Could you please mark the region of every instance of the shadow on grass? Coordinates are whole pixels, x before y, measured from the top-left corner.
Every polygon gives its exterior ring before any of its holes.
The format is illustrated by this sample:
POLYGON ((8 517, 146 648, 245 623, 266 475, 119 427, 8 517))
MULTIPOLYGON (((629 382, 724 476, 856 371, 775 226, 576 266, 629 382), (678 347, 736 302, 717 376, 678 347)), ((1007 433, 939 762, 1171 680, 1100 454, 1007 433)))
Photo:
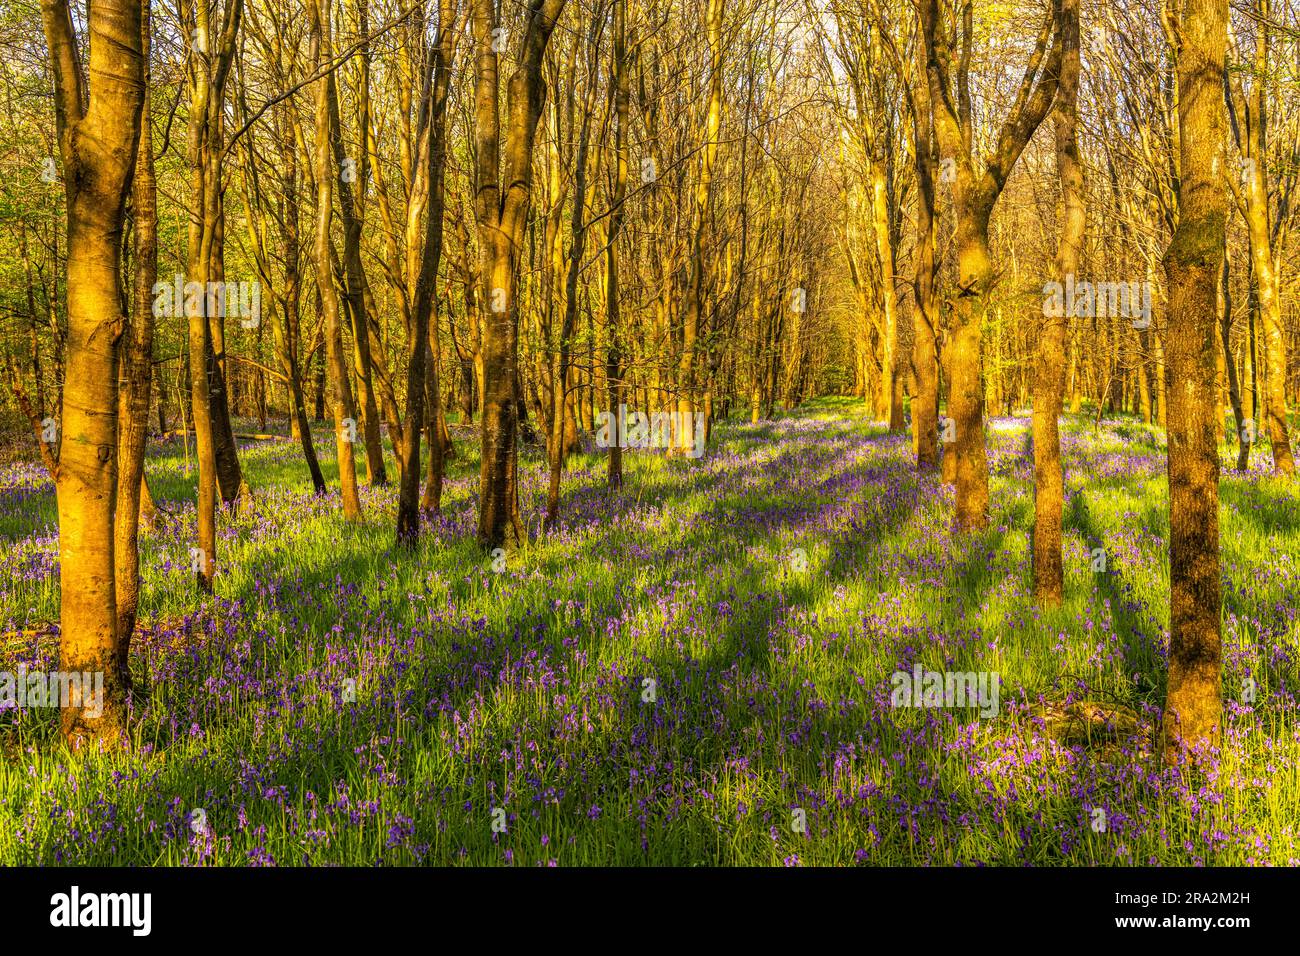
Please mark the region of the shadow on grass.
MULTIPOLYGON (((1150 689, 1145 696, 1154 701, 1164 701, 1166 674, 1156 650, 1157 636, 1148 633, 1138 612, 1140 605, 1134 601, 1135 594, 1134 585, 1114 563, 1111 555, 1105 555, 1106 571, 1093 573, 1093 580, 1099 592, 1107 599, 1116 623, 1117 632, 1125 635, 1125 665, 1127 675, 1141 673, 1150 689)), ((1094 520, 1088 505, 1086 494, 1081 490, 1070 495, 1070 507, 1066 517, 1066 525, 1077 530, 1090 549, 1100 547, 1103 539, 1102 530, 1094 520)))

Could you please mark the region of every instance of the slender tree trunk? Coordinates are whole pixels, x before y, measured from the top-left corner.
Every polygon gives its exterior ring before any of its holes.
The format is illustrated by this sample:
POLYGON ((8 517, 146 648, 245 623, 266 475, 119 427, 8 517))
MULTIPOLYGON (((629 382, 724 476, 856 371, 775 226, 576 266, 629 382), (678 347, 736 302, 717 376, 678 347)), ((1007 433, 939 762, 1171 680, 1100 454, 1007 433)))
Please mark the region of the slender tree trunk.
POLYGON ((152 385, 154 319, 152 290, 157 276, 157 206, 150 117, 150 0, 140 0, 141 55, 144 66, 144 91, 133 188, 134 285, 131 314, 122 345, 118 419, 118 478, 114 536, 115 580, 118 626, 118 666, 126 688, 130 689, 129 650, 138 612, 140 589, 138 538, 142 509, 146 500, 153 506, 144 483, 144 463, 152 385))
MULTIPOLYGON (((313 368, 313 419, 317 422, 325 422, 325 403, 326 377, 324 359, 324 350, 319 348, 319 342, 309 354, 313 368)), ((317 288, 316 299, 316 309, 318 317, 322 313, 319 291, 317 288)))
POLYGON ((1164 258, 1169 293, 1167 357, 1172 398, 1168 414, 1170 510, 1170 567, 1171 609, 1168 689, 1163 728, 1166 761, 1175 763, 1186 748, 1219 741, 1221 659, 1218 464, 1214 392, 1217 289, 1225 247, 1226 202, 1220 178, 1226 127, 1224 88, 1227 0, 1188 0, 1179 15, 1177 27, 1180 148, 1179 223, 1164 258))
POLYGON ((280 220, 281 247, 285 265, 282 321, 274 326, 276 345, 288 392, 293 437, 299 440, 312 482, 314 493, 320 496, 326 492, 327 486, 315 450, 306 403, 299 354, 300 345, 299 316, 301 282, 298 185, 299 179, 298 159, 292 135, 292 123, 279 113, 285 165, 282 213, 280 220))
POLYGON ((1240 472, 1247 471, 1249 462, 1250 443, 1246 439, 1246 416, 1243 408, 1240 388, 1234 359, 1231 350, 1231 329, 1232 303, 1229 279, 1230 271, 1228 256, 1225 256, 1222 267, 1222 283, 1223 309, 1220 321, 1220 332, 1229 399, 1236 428, 1236 438, 1239 448, 1236 468, 1240 472))
POLYGON ((891 234, 889 193, 886 170, 882 163, 873 162, 871 172, 872 210, 877 251, 882 274, 881 278, 883 315, 882 344, 882 365, 878 404, 891 434, 902 432, 905 426, 902 403, 902 373, 897 312, 897 289, 894 245, 891 234))
POLYGON ((1139 411, 1145 424, 1152 425, 1153 417, 1153 408, 1151 382, 1150 342, 1150 334, 1148 330, 1144 329, 1138 332, 1138 362, 1137 366, 1139 411))
MULTIPOLYGON (((354 453, 356 426, 353 397, 343 347, 338 294, 333 282, 330 248, 330 224, 332 216, 332 191, 334 177, 331 167, 329 100, 328 81, 322 80, 316 83, 315 100, 316 138, 315 151, 315 169, 317 200, 315 239, 315 265, 324 325, 324 342, 330 374, 331 400, 344 513, 346 520, 359 520, 360 512, 354 453)), ((328 0, 323 8, 319 0, 308 0, 311 40, 311 61, 318 71, 323 70, 333 56, 331 39, 328 0)))
POLYGON ((1275 472, 1289 476, 1296 472, 1288 430, 1285 383, 1286 355, 1283 327, 1280 284, 1274 261, 1266 170, 1267 155, 1266 118, 1268 63, 1268 3, 1259 2, 1260 18, 1257 27, 1253 99, 1247 153, 1249 158, 1244 171, 1247 230, 1255 292, 1262 329, 1261 370, 1264 420, 1261 432, 1267 432, 1273 453, 1275 472))
MULTIPOLYGON (((209 393, 217 482, 222 501, 227 505, 232 505, 250 493, 242 475, 231 415, 230 392, 225 340, 225 315, 209 308, 207 321, 209 326, 209 393)), ((204 246, 207 259, 209 281, 225 283, 224 254, 224 185, 223 181, 224 125, 224 84, 209 101, 209 137, 202 155, 206 168, 204 176, 204 246)))
MULTIPOLYGON (((337 183, 344 238, 343 260, 345 304, 353 334, 356 373, 362 400, 362 431, 368 485, 383 486, 389 483, 383 458, 379 411, 375 391, 365 284, 366 280, 361 255, 361 243, 365 212, 365 185, 369 177, 369 152, 363 147, 355 157, 348 156, 343 140, 335 73, 331 70, 326 79, 329 99, 330 137, 337 170, 337 183), (354 182, 358 185, 354 195, 352 187, 354 182)), ((362 38, 356 54, 359 71, 357 95, 358 122, 363 144, 369 125, 369 82, 370 68, 369 45, 364 39, 369 30, 366 0, 358 0, 358 31, 362 38)))
POLYGON ((684 305, 681 352, 678 374, 677 412, 681 426, 677 450, 683 454, 692 453, 693 440, 690 430, 695 420, 697 383, 695 370, 700 319, 703 303, 704 241, 710 219, 710 201, 712 181, 719 148, 723 103, 722 97, 723 71, 722 26, 724 14, 724 0, 707 0, 706 31, 710 53, 710 89, 706 118, 706 138, 702 152, 700 176, 696 186, 695 207, 695 223, 689 279, 684 295, 684 305))
POLYGON ((1156 387, 1157 406, 1156 417, 1159 428, 1167 429, 1167 409, 1169 391, 1167 378, 1168 374, 1165 360, 1164 337, 1153 329, 1152 339, 1154 344, 1155 360, 1155 372, 1154 379, 1156 387))
MULTIPOLYGON (((242 3, 235 0, 229 27, 214 35, 213 5, 206 0, 194 3, 195 28, 189 37, 187 50, 191 84, 188 154, 192 193, 187 245, 188 279, 206 289, 221 277, 214 270, 220 259, 217 231, 220 219, 221 161, 217 118, 221 115, 226 80, 242 3)), ((212 337, 215 324, 209 317, 209 297, 204 293, 197 302, 185 301, 188 331, 191 419, 195 434, 195 454, 197 469, 197 545, 189 554, 200 592, 211 592, 217 564, 216 517, 218 486, 223 474, 226 480, 225 490, 232 500, 238 489, 230 490, 229 459, 234 446, 227 416, 219 414, 226 408, 223 382, 212 337)))
POLYGON ((938 378, 936 333, 939 317, 936 287, 935 236, 935 174, 937 167, 932 135, 932 112, 923 46, 917 44, 917 78, 913 91, 914 114, 915 160, 917 176, 915 278, 916 307, 913 313, 913 363, 916 375, 917 389, 912 402, 913 444, 919 471, 934 471, 939 465, 938 436, 938 378))
MULTIPOLYGON (((1061 461, 1059 425, 1064 389, 1067 309, 1048 309, 1038 343, 1033 404, 1033 443, 1035 466, 1035 520, 1033 538, 1033 569, 1035 596, 1040 606, 1055 607, 1061 603, 1064 589, 1062 553, 1063 470, 1061 461)), ((1074 280, 1085 230, 1083 170, 1077 143, 1077 99, 1080 64, 1079 35, 1079 0, 1061 0, 1057 29, 1062 35, 1063 53, 1054 114, 1057 168, 1062 190, 1062 230, 1057 259, 1057 273, 1062 284, 1074 280)))
POLYGON ((421 499, 421 509, 428 514, 440 514, 446 460, 453 457, 454 450, 446 423, 440 390, 439 302, 435 297, 429 320, 429 351, 426 357, 426 416, 429 420, 430 454, 428 464, 428 472, 421 499))
POLYGON ((406 391, 407 412, 399 447, 399 493, 397 536, 399 544, 412 547, 419 538, 420 440, 427 416, 433 424, 430 433, 432 512, 440 507, 442 467, 442 444, 438 426, 436 405, 439 401, 437 352, 430 348, 431 334, 437 344, 437 275, 443 246, 446 139, 446 105, 454 52, 455 0, 440 0, 437 39, 432 47, 425 106, 428 205, 423 249, 414 298, 406 391), (433 415, 427 415, 426 393, 432 393, 433 415))
POLYGON ((517 262, 527 220, 531 194, 533 143, 545 96, 541 59, 566 0, 530 0, 519 65, 508 84, 508 122, 504 155, 501 146, 499 115, 499 65, 492 32, 497 21, 492 0, 473 0, 473 30, 476 46, 475 130, 476 151, 476 215, 488 313, 483 348, 484 372, 478 540, 487 549, 505 544, 508 525, 514 542, 522 541, 522 525, 518 513, 516 474, 518 409, 518 344, 517 262))
MULTIPOLYGON (((607 408, 612 420, 616 420, 624 389, 624 375, 619 306, 620 285, 618 248, 624 217, 629 161, 628 127, 630 95, 627 58, 626 0, 614 0, 614 29, 611 85, 613 90, 615 125, 615 176, 611 202, 612 208, 606 241, 606 320, 608 332, 606 376, 608 397, 607 408)), ((623 480, 621 446, 616 442, 610 446, 607 477, 609 489, 616 490, 622 486, 623 480)))
MULTIPOLYGON (((590 126, 596 82, 594 64, 589 61, 582 121, 578 131, 570 230, 570 243, 565 288, 565 302, 556 358, 552 373, 551 451, 545 529, 552 530, 558 518, 562 471, 566 455, 565 426, 568 421, 570 362, 573 335, 576 327, 579 273, 584 252, 587 229, 584 219, 586 208, 590 126)), ((598 21, 593 18, 588 35, 589 57, 595 59, 598 21)))

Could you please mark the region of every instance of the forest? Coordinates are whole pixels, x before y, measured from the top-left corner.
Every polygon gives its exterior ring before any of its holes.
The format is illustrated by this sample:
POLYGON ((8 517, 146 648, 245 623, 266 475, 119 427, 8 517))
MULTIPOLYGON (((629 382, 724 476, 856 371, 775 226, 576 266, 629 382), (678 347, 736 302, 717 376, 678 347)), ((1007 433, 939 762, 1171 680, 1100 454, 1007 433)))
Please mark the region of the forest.
POLYGON ((41 0, 0 0, 0 866, 1300 866, 1300 497, 1290 432, 1299 400, 1300 11, 1286 0, 41 0))

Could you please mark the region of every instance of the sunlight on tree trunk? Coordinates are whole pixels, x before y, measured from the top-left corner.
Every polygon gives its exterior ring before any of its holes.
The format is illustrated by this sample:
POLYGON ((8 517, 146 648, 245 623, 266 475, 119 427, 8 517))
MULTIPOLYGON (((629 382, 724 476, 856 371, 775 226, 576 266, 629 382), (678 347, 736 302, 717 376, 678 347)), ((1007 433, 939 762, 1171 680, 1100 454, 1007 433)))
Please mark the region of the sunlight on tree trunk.
POLYGON ((1169 327, 1166 346, 1169 379, 1168 448, 1171 613, 1168 686, 1163 729, 1165 760, 1175 762, 1188 748, 1219 743, 1221 661, 1218 460, 1218 429, 1214 397, 1217 290, 1225 245, 1226 202, 1221 183, 1225 159, 1226 114, 1223 94, 1227 11, 1227 0, 1188 0, 1174 26, 1179 94, 1180 150, 1179 221, 1164 258, 1169 294, 1169 327))
POLYGON ((120 256, 125 207, 137 157, 145 83, 140 0, 106 0, 91 7, 85 26, 91 39, 88 74, 98 79, 91 85, 83 74, 74 23, 66 0, 42 0, 42 18, 54 79, 54 99, 67 202, 67 348, 61 421, 63 433, 55 478, 59 524, 60 610, 60 669, 104 675, 102 709, 84 698, 63 702, 61 733, 71 748, 87 745, 118 746, 126 729, 126 678, 120 646, 115 583, 115 510, 117 494, 118 411, 117 344, 128 319, 122 312, 120 256))
MULTIPOLYGON (((1033 401, 1033 443, 1035 467, 1035 520, 1033 530, 1033 573, 1035 597, 1040 606, 1058 606, 1063 599, 1064 575, 1062 564, 1062 514, 1064 493, 1059 428, 1063 399, 1067 327, 1075 317, 1063 309, 1048 310, 1039 339, 1033 401)), ((1054 115, 1057 169, 1062 191, 1061 235, 1057 258, 1057 280, 1065 284, 1076 275, 1085 232, 1085 210, 1083 172, 1077 144, 1077 100, 1080 66, 1079 0, 1061 0, 1057 30, 1064 46, 1054 115)))

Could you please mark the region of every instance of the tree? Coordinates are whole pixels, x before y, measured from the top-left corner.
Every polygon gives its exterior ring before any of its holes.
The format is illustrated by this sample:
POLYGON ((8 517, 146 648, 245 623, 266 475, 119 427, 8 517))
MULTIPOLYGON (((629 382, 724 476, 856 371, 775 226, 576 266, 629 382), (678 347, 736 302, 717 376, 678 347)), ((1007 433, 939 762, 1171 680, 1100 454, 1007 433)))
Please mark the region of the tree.
POLYGON ((199 283, 203 291, 199 303, 186 302, 189 333, 189 371, 191 382, 191 404, 198 469, 198 527, 195 572, 199 589, 210 593, 216 569, 216 499, 218 487, 225 502, 233 502, 246 490, 239 467, 229 417, 225 374, 224 317, 215 307, 214 297, 208 294, 209 283, 224 281, 223 175, 225 91, 235 53, 235 43, 243 8, 242 0, 226 0, 219 24, 214 22, 216 9, 211 0, 194 0, 182 7, 182 21, 194 24, 186 36, 191 93, 187 160, 191 177, 191 201, 187 247, 188 281, 199 283))
POLYGON ((545 47, 567 0, 529 0, 518 65, 507 84, 507 131, 502 151, 499 111, 499 47, 506 37, 505 28, 497 26, 492 0, 474 0, 473 27, 476 49, 476 83, 474 118, 476 156, 475 211, 479 234, 483 296, 489 307, 484 348, 484 384, 478 537, 481 544, 492 549, 505 543, 508 524, 514 542, 523 540, 516 489, 518 342, 517 266, 528 215, 532 180, 532 147, 546 92, 541 69, 545 47))
POLYGON ((317 204, 315 225, 314 260, 324 326, 323 331, 330 376, 331 408, 336 440, 344 515, 347 520, 357 520, 360 516, 354 450, 356 431, 353 395, 343 351, 342 330, 339 315, 339 295, 334 285, 330 241, 333 183, 328 65, 333 56, 330 27, 328 0, 323 10, 319 0, 307 0, 311 28, 311 61, 322 78, 316 81, 315 98, 315 171, 317 204))
POLYGON ((570 230, 570 243, 564 295, 564 312, 552 376, 552 430, 548 493, 545 525, 548 530, 553 528, 558 518, 561 479, 566 449, 565 439, 566 409, 570 393, 568 386, 572 345, 578 309, 578 282, 589 224, 583 220, 588 211, 590 132, 597 85, 597 64, 606 11, 602 2, 592 16, 587 35, 587 66, 582 118, 578 130, 570 230))
POLYGON ((71 747, 118 745, 126 728, 127 677, 123 672, 116 595, 115 523, 118 439, 117 346, 126 324, 120 285, 121 236, 138 153, 146 75, 139 0, 104 0, 91 6, 86 17, 91 85, 83 71, 77 37, 67 0, 42 0, 42 18, 54 80, 56 127, 63 164, 67 212, 67 370, 61 414, 63 435, 55 478, 60 532, 60 664, 61 670, 104 674, 103 709, 85 707, 91 702, 74 700, 62 709, 62 733, 71 747))
POLYGON ((1169 329, 1165 346, 1172 394, 1168 416, 1168 470, 1170 493, 1170 639, 1168 684, 1163 729, 1165 759, 1173 763, 1189 748, 1218 741, 1221 705, 1220 584, 1218 507, 1218 466, 1215 388, 1215 341, 1218 282, 1226 245, 1226 202, 1222 182, 1227 114, 1223 94, 1228 6, 1226 0, 1188 0, 1171 24, 1177 66, 1179 137, 1178 226, 1163 258, 1169 292, 1169 329))
POLYGON ((700 160, 700 172, 695 191, 695 214, 688 282, 684 295, 683 327, 677 381, 677 409, 680 426, 679 449, 684 453, 690 452, 693 442, 687 423, 694 423, 696 408, 696 363, 701 311, 703 306, 704 242, 710 219, 710 202, 713 173, 717 160, 723 109, 723 54, 722 27, 724 12, 724 0, 707 0, 706 28, 710 57, 710 84, 706 115, 706 136, 700 160))
MULTIPOLYGON (((397 441, 399 468, 399 491, 397 538, 399 543, 412 547, 419 537, 418 495, 420 471, 420 438, 426 416, 426 392, 431 392, 436 402, 438 394, 437 314, 434 308, 438 267, 442 256, 444 213, 447 96, 454 62, 456 29, 458 25, 456 0, 440 0, 436 39, 431 46, 420 119, 419 141, 425 145, 425 174, 423 181, 427 197, 426 229, 414 297, 413 319, 408 331, 407 415, 397 441), (432 388, 426 388, 426 376, 431 379, 432 388), (436 347, 430 348, 431 333, 436 347)), ((436 407, 428 417, 433 426, 430 430, 431 479, 438 484, 432 494, 434 511, 440 504, 442 469, 442 441, 437 429, 438 419, 436 407)))
POLYGON ((364 228, 366 185, 370 178, 369 153, 365 145, 370 122, 370 68, 368 7, 366 0, 357 0, 359 42, 356 57, 360 65, 356 94, 360 143, 356 157, 349 156, 344 140, 339 108, 337 69, 330 68, 326 75, 331 143, 337 171, 337 185, 344 236, 342 273, 344 292, 343 303, 352 327, 358 385, 361 391, 362 433, 368 484, 381 487, 387 483, 374 381, 375 369, 371 351, 370 318, 367 302, 369 289, 362 261, 362 232, 364 228), (358 186, 355 196, 352 187, 354 181, 358 186))
MULTIPOLYGON (((628 194, 630 84, 628 62, 627 0, 614 0, 614 30, 610 86, 615 115, 614 182, 611 197, 610 217, 605 248, 607 347, 607 412, 615 421, 624 389, 624 370, 620 323, 620 259, 618 249, 624 221, 624 205, 628 194)), ((616 441, 609 449, 607 478, 610 489, 619 489, 623 481, 621 449, 616 441)))
POLYGON ((140 589, 138 542, 142 502, 148 496, 144 478, 144 461, 153 378, 154 299, 153 289, 157 274, 157 201, 150 113, 150 47, 151 10, 149 0, 140 0, 141 56, 144 67, 144 90, 132 196, 134 287, 132 291, 132 308, 121 343, 119 360, 118 433, 118 472, 114 535, 115 589, 118 620, 118 670, 130 689, 129 648, 137 617, 140 589))
POLYGON ((1039 31, 1014 100, 981 172, 973 157, 969 80, 972 21, 972 0, 964 0, 962 7, 962 47, 954 70, 951 46, 939 15, 939 0, 921 0, 920 9, 936 132, 944 158, 953 160, 957 266, 956 295, 950 348, 949 413, 955 433, 953 447, 956 453, 957 526, 960 531, 984 529, 988 520, 988 470, 983 421, 982 326, 995 280, 989 248, 989 222, 996 202, 1020 154, 1052 105, 1055 96, 1062 55, 1062 36, 1053 26, 1059 15, 1060 0, 1054 0, 1053 15, 1047 18, 1039 31))
POLYGON ((1241 154, 1240 177, 1242 189, 1237 190, 1237 176, 1226 176, 1234 193, 1244 192, 1244 210, 1255 296, 1263 331, 1262 391, 1266 413, 1266 428, 1273 452, 1275 470, 1281 475, 1294 475, 1295 467, 1287 426, 1286 371, 1286 351, 1283 329, 1281 291, 1275 252, 1275 235, 1272 227, 1267 173, 1268 155, 1268 95, 1266 90, 1269 65, 1269 0, 1256 0, 1256 31, 1252 88, 1248 98, 1243 92, 1240 72, 1234 70, 1225 89, 1233 134, 1241 154))
MULTIPOLYGON (((1035 472, 1035 520, 1033 532, 1033 568, 1035 597, 1042 606, 1059 606, 1063 596, 1062 540, 1063 478, 1060 447, 1059 420, 1064 398, 1066 327, 1070 318, 1064 309, 1047 310, 1038 343, 1033 405, 1033 441, 1035 472)), ((1077 102, 1080 65, 1079 0, 1060 0, 1057 27, 1062 46, 1061 69, 1054 114, 1057 169, 1062 193, 1061 234, 1057 257, 1057 275, 1063 284, 1076 276, 1085 229, 1085 216, 1083 173, 1077 142, 1077 102)))

